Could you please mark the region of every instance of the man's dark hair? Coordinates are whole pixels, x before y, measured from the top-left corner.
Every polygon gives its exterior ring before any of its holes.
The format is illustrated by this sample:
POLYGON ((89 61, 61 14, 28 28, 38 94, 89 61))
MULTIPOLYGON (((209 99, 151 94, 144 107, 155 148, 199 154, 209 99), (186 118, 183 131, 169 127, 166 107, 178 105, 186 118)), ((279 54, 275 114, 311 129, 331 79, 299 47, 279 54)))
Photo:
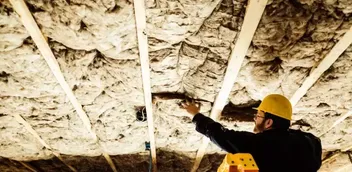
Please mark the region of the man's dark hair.
POLYGON ((285 119, 280 117, 267 112, 265 114, 265 119, 272 119, 273 121, 272 128, 275 129, 288 129, 290 126, 290 120, 285 119))

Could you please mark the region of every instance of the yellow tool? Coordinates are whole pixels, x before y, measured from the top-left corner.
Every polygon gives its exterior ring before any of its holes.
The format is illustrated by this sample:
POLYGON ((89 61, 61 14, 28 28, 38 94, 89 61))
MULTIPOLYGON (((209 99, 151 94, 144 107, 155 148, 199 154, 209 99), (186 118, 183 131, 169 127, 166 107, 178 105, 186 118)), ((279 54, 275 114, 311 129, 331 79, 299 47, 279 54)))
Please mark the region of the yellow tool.
POLYGON ((230 154, 230 153, 226 155, 222 163, 219 167, 217 171, 218 172, 259 172, 259 169, 253 158, 251 154, 247 153, 242 153, 230 154))

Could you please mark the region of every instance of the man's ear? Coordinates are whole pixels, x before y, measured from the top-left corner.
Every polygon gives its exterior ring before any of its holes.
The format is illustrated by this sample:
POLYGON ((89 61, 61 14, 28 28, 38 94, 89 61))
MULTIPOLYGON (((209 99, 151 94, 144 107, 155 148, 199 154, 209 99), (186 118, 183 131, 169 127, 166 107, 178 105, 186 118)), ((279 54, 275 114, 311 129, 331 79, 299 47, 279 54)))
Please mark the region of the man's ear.
POLYGON ((265 129, 267 129, 271 128, 273 124, 273 120, 272 119, 269 119, 265 120, 265 129))

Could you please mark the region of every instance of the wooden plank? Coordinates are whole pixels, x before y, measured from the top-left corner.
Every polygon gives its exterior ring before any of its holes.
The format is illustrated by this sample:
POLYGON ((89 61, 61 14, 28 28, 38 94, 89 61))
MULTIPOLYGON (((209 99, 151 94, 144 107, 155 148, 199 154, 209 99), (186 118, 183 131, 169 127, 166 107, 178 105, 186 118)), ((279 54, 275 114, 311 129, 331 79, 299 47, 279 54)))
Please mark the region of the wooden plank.
POLYGON ((319 78, 326 70, 330 68, 330 67, 337 59, 349 46, 352 42, 352 26, 339 41, 333 48, 329 53, 321 62, 312 72, 305 80, 301 86, 294 94, 291 98, 290 101, 293 107, 298 103, 298 102, 307 92, 319 78))
POLYGON ((110 167, 112 168, 113 172, 117 172, 116 166, 114 164, 111 158, 107 153, 103 153, 104 158, 106 159, 110 167))
MULTIPOLYGON (((232 51, 226 71, 222 86, 217 96, 212 109, 210 116, 212 119, 217 120, 221 114, 222 110, 226 104, 227 100, 235 82, 242 64, 254 35, 259 23, 267 3, 267 0, 250 0, 247 7, 245 16, 243 24, 234 48, 232 51)), ((197 170, 204 155, 206 151, 207 146, 210 139, 204 138, 200 147, 197 153, 195 162, 193 167, 191 171, 194 172, 197 170)))
MULTIPOLYGON (((27 6, 23 0, 9 0, 15 10, 19 15, 22 22, 25 27, 38 48, 58 82, 60 84, 76 111, 83 123, 85 127, 91 135, 91 136, 98 144, 99 142, 98 138, 96 134, 93 130, 88 116, 83 109, 81 104, 78 101, 76 97, 73 93, 72 90, 66 81, 62 73, 58 63, 47 42, 45 38, 41 32, 37 24, 29 10, 27 6)), ((117 172, 115 167, 111 165, 113 172, 117 172)), ((71 166, 68 167, 72 170, 76 170, 71 166)), ((109 156, 108 154, 104 154, 105 157, 109 156)), ((33 135, 38 139, 39 136, 33 135)), ((16 117, 16 119, 21 120, 20 118, 16 117)), ((56 156, 60 159, 61 161, 60 156, 56 156)), ((29 129, 30 133, 32 131, 29 129)), ((38 141, 42 142, 41 140, 38 141)))
POLYGON ((26 162, 18 161, 19 163, 28 169, 33 172, 38 172, 38 170, 34 167, 26 162))
POLYGON ((150 143, 151 156, 152 156, 153 171, 156 172, 157 170, 156 149, 155 142, 153 118, 152 101, 151 89, 150 78, 149 57, 148 52, 148 40, 146 32, 146 23, 145 4, 144 0, 134 0, 134 7, 136 23, 137 34, 140 59, 142 75, 144 95, 145 105, 147 114, 148 128, 149 137, 150 143))

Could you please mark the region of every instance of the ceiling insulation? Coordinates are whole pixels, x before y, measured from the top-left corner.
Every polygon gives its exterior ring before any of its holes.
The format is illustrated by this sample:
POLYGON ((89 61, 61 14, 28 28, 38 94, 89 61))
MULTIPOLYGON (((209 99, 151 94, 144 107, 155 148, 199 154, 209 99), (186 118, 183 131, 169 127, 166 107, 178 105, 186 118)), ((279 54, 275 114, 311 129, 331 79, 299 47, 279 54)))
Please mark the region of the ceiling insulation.
MULTIPOLYGON (((102 155, 102 149, 110 155, 118 171, 136 171, 148 168, 149 155, 145 148, 145 141, 148 141, 148 123, 137 119, 136 115, 144 106, 144 99, 133 5, 133 1, 125 0, 50 0, 26 0, 27 4, 56 58, 67 82, 90 119, 93 129, 100 140, 99 146, 92 138, 42 56, 8 1, 0 1, 0 158, 0 168, 9 171, 30 171, 17 161, 25 161, 39 171, 69 171, 67 166, 39 143, 23 126, 14 119, 15 114, 22 116, 54 151, 61 153, 64 161, 79 171, 111 171, 109 165, 102 155)), ((153 110, 158 164, 159 171, 189 171, 193 164, 196 153, 203 137, 195 131, 190 117, 178 104, 185 98, 194 98, 202 104, 202 112, 208 116, 215 98, 221 86, 229 57, 241 27, 247 4, 247 0, 203 0, 199 1, 185 0, 147 0, 146 5, 147 29, 151 75, 151 89, 154 100, 153 110)), ((226 126, 234 129, 251 131, 253 126, 251 119, 251 107, 256 106, 264 96, 270 93, 278 93, 291 97, 311 72, 328 53, 345 32, 352 27, 352 0, 269 0, 235 84, 231 92, 226 110, 220 121, 226 126)), ((295 116, 300 116, 301 120, 293 122, 293 127, 308 131, 321 136, 324 151, 329 154, 352 146, 352 118, 348 117, 340 124, 326 133, 329 127, 352 107, 352 46, 350 46, 319 79, 295 107, 295 116)), ((208 147, 207 154, 203 159, 198 171, 214 171, 222 160, 224 152, 212 144, 208 147)), ((351 167, 347 153, 343 153, 322 166, 321 171, 350 171, 351 167)))

